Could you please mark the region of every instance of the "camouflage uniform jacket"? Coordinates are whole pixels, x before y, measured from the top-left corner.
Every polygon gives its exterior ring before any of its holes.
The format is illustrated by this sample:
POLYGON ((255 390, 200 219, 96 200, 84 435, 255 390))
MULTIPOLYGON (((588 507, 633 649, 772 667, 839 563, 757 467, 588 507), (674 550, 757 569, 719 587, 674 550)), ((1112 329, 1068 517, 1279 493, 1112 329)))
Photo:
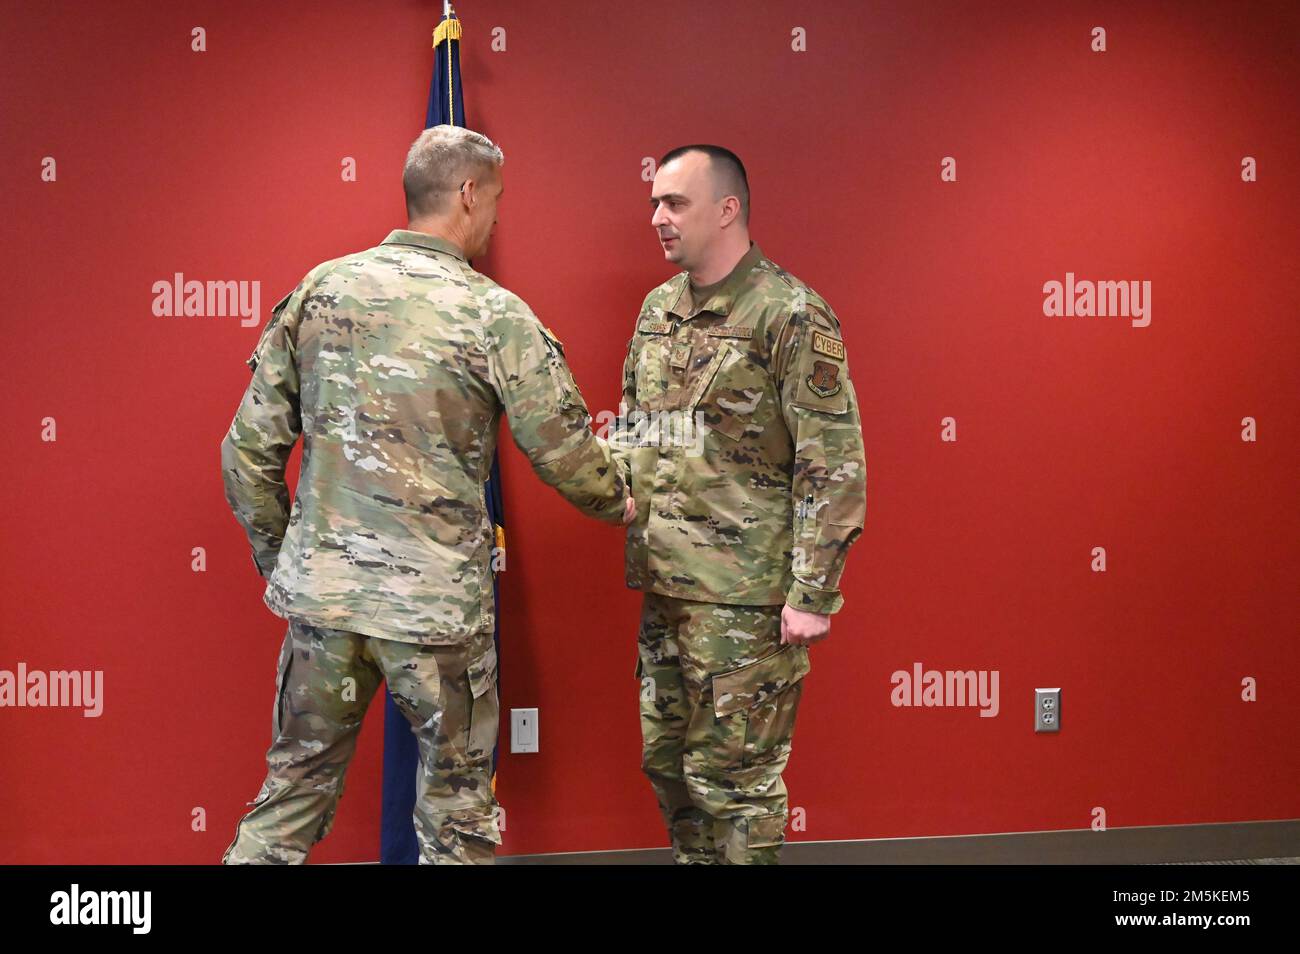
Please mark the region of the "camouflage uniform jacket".
POLYGON ((812 612, 833 613, 843 605, 838 586, 848 549, 862 532, 866 503, 865 457, 858 409, 838 320, 827 303, 813 290, 763 256, 755 244, 702 306, 693 308, 686 272, 653 289, 644 300, 624 365, 622 414, 610 440, 631 477, 638 514, 625 539, 628 587, 695 601, 753 605, 786 604, 812 612))
POLYGON ((620 524, 626 487, 605 443, 591 432, 589 414, 557 342, 519 298, 472 269, 454 245, 423 233, 396 229, 380 246, 317 266, 274 311, 249 362, 254 375, 220 450, 227 501, 249 537, 258 571, 269 580, 263 600, 275 613, 322 626, 416 643, 465 644, 492 631, 495 611, 490 563, 494 539, 483 494, 504 409, 514 438, 539 476, 583 512, 612 524, 620 524), (283 470, 299 435, 304 447, 297 491, 290 509, 283 470))

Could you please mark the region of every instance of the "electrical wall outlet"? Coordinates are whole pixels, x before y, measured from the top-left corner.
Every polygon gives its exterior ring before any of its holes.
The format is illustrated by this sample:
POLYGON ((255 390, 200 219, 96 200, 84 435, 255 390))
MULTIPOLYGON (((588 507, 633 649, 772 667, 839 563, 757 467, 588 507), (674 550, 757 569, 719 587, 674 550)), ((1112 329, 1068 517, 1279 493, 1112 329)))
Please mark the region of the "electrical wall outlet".
POLYGON ((511 745, 510 752, 515 753, 539 753, 538 716, 538 708, 523 708, 521 709, 511 709, 511 745))
POLYGON ((1035 732, 1060 732, 1060 688, 1035 689, 1035 732))

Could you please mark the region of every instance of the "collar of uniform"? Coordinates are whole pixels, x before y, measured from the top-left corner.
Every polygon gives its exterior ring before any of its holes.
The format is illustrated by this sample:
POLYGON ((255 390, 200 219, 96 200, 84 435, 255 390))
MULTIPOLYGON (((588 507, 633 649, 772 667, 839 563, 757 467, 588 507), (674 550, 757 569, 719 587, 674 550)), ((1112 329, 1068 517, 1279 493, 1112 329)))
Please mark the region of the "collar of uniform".
POLYGON ((723 281, 721 287, 700 306, 693 311, 689 311, 689 276, 683 273, 683 282, 678 296, 673 306, 667 311, 688 319, 703 312, 711 312, 723 316, 728 315, 731 307, 740 289, 751 271, 764 256, 759 246, 751 241, 749 249, 723 281))
POLYGON ((381 245, 404 245, 449 254, 463 261, 467 261, 463 251, 447 240, 425 233, 402 229, 392 230, 381 245))

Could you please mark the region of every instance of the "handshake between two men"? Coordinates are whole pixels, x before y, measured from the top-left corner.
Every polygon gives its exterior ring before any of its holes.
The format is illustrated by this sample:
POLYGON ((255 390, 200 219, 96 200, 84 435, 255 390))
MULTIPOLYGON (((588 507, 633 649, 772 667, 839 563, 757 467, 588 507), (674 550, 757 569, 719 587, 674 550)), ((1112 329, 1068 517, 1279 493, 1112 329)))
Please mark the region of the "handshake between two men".
POLYGON ((268 774, 224 857, 225 863, 300 863, 331 827, 366 706, 383 681, 418 739, 421 761, 414 820, 422 863, 491 863, 501 839, 490 775, 499 725, 491 554, 493 536, 483 492, 502 415, 537 476, 585 514, 626 529, 626 584, 644 593, 636 645, 643 770, 654 789, 677 863, 773 863, 778 859, 788 812, 784 772, 812 645, 828 635, 847 553, 864 525, 866 477, 859 413, 838 318, 817 292, 767 258, 749 236, 749 185, 740 158, 716 145, 685 145, 663 156, 653 180, 650 221, 665 260, 680 270, 645 296, 634 322, 622 373, 622 413, 606 440, 596 435, 560 343, 520 298, 473 269, 469 262, 486 252, 498 219, 505 156, 486 136, 438 125, 414 141, 402 173, 409 222, 375 247, 318 265, 275 308, 248 363, 254 374, 221 448, 227 500, 249 539, 269 608, 289 621, 281 651, 268 774), (693 442, 650 439, 635 422, 672 416, 699 424, 693 442), (297 439, 305 442, 301 472, 292 504, 283 473, 297 439))

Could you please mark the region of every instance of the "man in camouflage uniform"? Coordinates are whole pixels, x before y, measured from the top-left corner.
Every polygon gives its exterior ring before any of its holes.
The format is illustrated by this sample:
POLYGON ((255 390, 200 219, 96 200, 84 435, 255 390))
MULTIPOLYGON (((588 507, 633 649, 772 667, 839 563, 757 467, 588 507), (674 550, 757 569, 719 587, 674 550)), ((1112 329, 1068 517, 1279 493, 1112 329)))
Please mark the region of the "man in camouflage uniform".
POLYGON ((809 287, 764 257, 748 236, 748 185, 739 158, 717 146, 688 146, 665 155, 653 182, 653 220, 667 259, 685 270, 646 296, 628 349, 623 375, 623 415, 611 441, 631 476, 637 512, 626 542, 627 584, 645 592, 638 644, 644 769, 656 793, 678 863, 774 863, 784 840, 788 798, 781 774, 787 762, 804 677, 809 671, 808 646, 829 634, 830 618, 843 604, 838 585, 848 549, 860 534, 865 518, 865 460, 858 410, 838 321, 828 304, 809 287))
POLYGON ((586 514, 617 525, 623 519, 627 489, 606 445, 591 432, 589 415, 557 341, 519 298, 472 269, 467 260, 486 251, 501 189, 501 150, 478 133, 443 125, 425 131, 412 145, 403 174, 410 224, 374 248, 322 264, 276 307, 249 362, 254 375, 221 449, 227 500, 249 536, 257 569, 268 581, 264 602, 290 623, 282 648, 267 777, 223 859, 226 863, 299 863, 330 829, 366 707, 383 679, 417 737, 422 761, 414 816, 422 863, 491 863, 500 838, 489 770, 498 727, 491 558, 494 539, 483 494, 503 410, 515 441, 540 477, 586 514), (291 510, 283 470, 298 436, 303 438, 301 473, 291 510))

